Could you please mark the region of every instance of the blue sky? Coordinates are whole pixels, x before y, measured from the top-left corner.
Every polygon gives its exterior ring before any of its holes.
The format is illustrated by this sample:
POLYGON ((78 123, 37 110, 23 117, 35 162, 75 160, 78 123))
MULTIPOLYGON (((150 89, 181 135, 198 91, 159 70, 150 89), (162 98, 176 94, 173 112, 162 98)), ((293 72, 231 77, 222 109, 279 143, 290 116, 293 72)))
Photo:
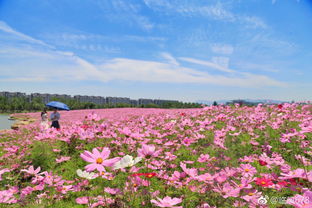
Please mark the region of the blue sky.
POLYGON ((185 101, 231 99, 239 98, 293 100, 312 100, 311 66, 312 62, 312 1, 306 0, 136 0, 14 0, 0 0, 0 91, 42 92, 74 95, 78 94, 108 96, 122 96, 134 98, 150 98, 175 99, 185 101))

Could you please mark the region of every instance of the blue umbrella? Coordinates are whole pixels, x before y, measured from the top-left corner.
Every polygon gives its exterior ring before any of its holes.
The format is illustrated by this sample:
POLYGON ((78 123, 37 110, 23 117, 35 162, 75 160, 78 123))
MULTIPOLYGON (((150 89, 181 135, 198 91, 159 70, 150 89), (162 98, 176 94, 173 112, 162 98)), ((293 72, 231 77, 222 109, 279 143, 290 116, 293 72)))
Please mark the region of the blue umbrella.
POLYGON ((48 103, 47 102, 46 106, 59 109, 61 110, 65 110, 69 111, 70 110, 68 106, 65 104, 61 102, 56 101, 52 101, 48 103))

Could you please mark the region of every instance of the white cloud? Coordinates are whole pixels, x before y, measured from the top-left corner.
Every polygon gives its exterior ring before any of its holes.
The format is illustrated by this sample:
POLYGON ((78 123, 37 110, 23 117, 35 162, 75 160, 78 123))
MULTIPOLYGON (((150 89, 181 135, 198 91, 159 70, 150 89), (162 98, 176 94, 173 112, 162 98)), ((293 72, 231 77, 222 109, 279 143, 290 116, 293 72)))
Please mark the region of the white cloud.
POLYGON ((122 23, 127 23, 132 26, 139 27, 144 30, 148 31, 154 28, 154 23, 150 21, 150 19, 146 16, 141 14, 141 8, 139 4, 132 3, 127 0, 126 1, 122 0, 115 0, 108 3, 104 1, 100 0, 94 0, 93 3, 94 3, 103 11, 103 15, 108 19, 122 23))
POLYGON ((271 79, 265 76, 246 73, 241 73, 240 75, 234 76, 212 75, 206 72, 199 71, 191 68, 183 67, 178 68, 174 65, 167 63, 152 61, 135 60, 133 59, 116 58, 108 61, 97 68, 103 73, 103 77, 113 80, 126 80, 131 81, 154 82, 183 83, 191 83, 212 84, 226 86, 258 87, 261 86, 282 86, 285 84, 271 79))
POLYGON ((217 56, 219 57, 212 57, 212 62, 224 68, 228 69, 229 67, 229 58, 227 57, 223 57, 217 56))
POLYGON ((213 5, 203 6, 198 6, 191 3, 187 1, 176 1, 156 0, 144 0, 144 3, 151 9, 155 11, 169 13, 173 13, 171 12, 177 13, 184 16, 192 17, 197 16, 201 16, 208 17, 221 20, 233 21, 235 20, 235 16, 230 12, 228 10, 224 9, 222 4, 218 3, 213 5))
MULTIPOLYGON (((224 65, 228 65, 228 63, 221 65, 220 66, 221 59, 219 59, 219 63, 215 63, 218 62, 217 58, 216 56, 214 61, 205 61, 192 58, 184 57, 180 57, 179 59, 187 62, 201 65, 206 66, 212 69, 224 72, 232 73, 236 71, 229 69, 229 68, 224 66, 224 65)), ((225 59, 223 59, 223 63, 225 61, 225 59)))
POLYGON ((1 21, 0 22, 0 31, 1 31, 12 34, 13 35, 18 37, 23 40, 33 43, 45 46, 49 48, 53 48, 53 47, 47 44, 40 40, 38 40, 26 35, 15 30, 6 24, 5 22, 1 21))
POLYGON ((251 71, 249 70, 258 71, 263 71, 276 73, 280 72, 280 70, 270 64, 261 63, 261 64, 256 63, 252 62, 244 61, 237 61, 239 62, 235 62, 235 66, 243 70, 251 71))
POLYGON ((250 28, 259 28, 264 29, 268 28, 267 24, 260 18, 255 16, 249 16, 245 17, 242 17, 242 20, 245 22, 247 27, 250 28))
POLYGON ((224 21, 242 24, 249 28, 260 29, 265 29, 268 27, 264 21, 260 17, 254 16, 245 16, 231 12, 229 9, 225 8, 224 4, 219 1, 213 4, 205 4, 205 5, 193 3, 192 1, 178 1, 156 0, 144 0, 144 3, 151 9, 155 11, 160 12, 167 14, 177 14, 188 17, 195 17, 197 16, 211 18, 211 19, 224 21))
POLYGON ((170 54, 170 53, 165 52, 161 53, 161 56, 166 60, 167 60, 168 63, 174 65, 178 66, 180 65, 176 59, 170 54))
MULTIPOLYGON (((87 80, 95 80, 103 82, 118 80, 147 82, 152 83, 159 83, 163 82, 172 83, 187 83, 210 84, 225 86, 260 87, 261 86, 283 86, 283 83, 276 81, 265 76, 259 75, 247 74, 232 76, 214 75, 191 68, 177 66, 174 62, 168 63, 153 61, 146 61, 133 59, 117 58, 111 59, 104 62, 100 65, 96 65, 68 52, 55 52, 49 51, 44 55, 40 55, 41 60, 38 62, 38 52, 32 54, 32 59, 27 58, 28 61, 27 68, 23 67, 24 63, 22 58, 16 58, 16 63, 9 66, 0 63, 1 72, 3 76, 8 77, 5 81, 33 82, 50 81, 64 81, 87 80), (43 58, 48 55, 54 58, 52 60, 43 58)), ((214 63, 202 61, 201 62, 195 61, 189 58, 182 58, 185 60, 196 62, 216 69, 228 72, 232 71, 214 63)))
POLYGON ((26 41, 30 44, 16 44, 9 46, 2 47, 0 51, 0 68, 3 81, 35 82, 48 81, 54 82, 59 81, 95 80, 103 82, 118 80, 162 83, 160 82, 175 83, 188 83, 211 84, 225 86, 257 87, 262 86, 282 86, 285 84, 265 76, 246 73, 234 73, 234 71, 228 68, 228 59, 225 57, 215 57, 212 62, 199 60, 186 57, 178 59, 188 62, 203 65, 213 69, 229 73, 231 73, 226 75, 213 75, 208 72, 182 66, 170 53, 161 53, 161 57, 165 58, 166 62, 121 58, 115 58, 103 61, 101 64, 93 64, 71 52, 56 50, 42 42, 27 36, 12 29, 6 29, 7 34, 26 41), (38 45, 45 47, 36 47, 38 45))

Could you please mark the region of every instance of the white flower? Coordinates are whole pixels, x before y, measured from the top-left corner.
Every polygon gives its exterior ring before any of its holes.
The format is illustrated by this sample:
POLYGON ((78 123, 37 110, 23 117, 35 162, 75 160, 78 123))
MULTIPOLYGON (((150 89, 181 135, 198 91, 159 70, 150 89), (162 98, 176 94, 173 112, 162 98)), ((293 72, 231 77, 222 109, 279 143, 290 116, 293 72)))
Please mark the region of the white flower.
POLYGON ((92 172, 83 171, 80 169, 79 168, 76 172, 79 177, 85 178, 89 180, 94 179, 97 177, 97 174, 96 174, 92 172))
POLYGON ((114 170, 122 168, 130 167, 134 166, 134 165, 142 160, 142 158, 140 157, 136 157, 138 158, 133 159, 133 157, 129 155, 124 156, 120 161, 119 161, 115 163, 113 168, 114 170))

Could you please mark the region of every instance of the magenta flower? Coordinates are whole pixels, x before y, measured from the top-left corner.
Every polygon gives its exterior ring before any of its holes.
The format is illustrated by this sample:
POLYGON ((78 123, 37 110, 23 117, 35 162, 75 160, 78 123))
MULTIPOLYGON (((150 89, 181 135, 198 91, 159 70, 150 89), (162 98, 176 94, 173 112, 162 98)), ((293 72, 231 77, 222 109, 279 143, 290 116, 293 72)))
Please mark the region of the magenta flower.
POLYGON ((218 185, 217 183, 217 187, 212 190, 221 194, 222 194, 223 199, 224 198, 233 197, 238 197, 240 192, 240 189, 238 188, 234 189, 236 188, 232 187, 229 183, 226 183, 222 186, 224 187, 220 187, 219 183, 218 185))
POLYGON ((303 195, 299 195, 297 194, 293 197, 287 199, 286 203, 292 205, 296 208, 308 208, 312 207, 312 192, 310 191, 305 191, 303 195))
POLYGON ((197 161, 201 163, 207 162, 211 159, 209 155, 209 154, 201 154, 197 161))
POLYGON ((104 191, 112 195, 120 194, 121 192, 121 190, 117 188, 114 188, 106 187, 105 186, 104 191))
POLYGON ((185 173, 190 176, 194 178, 198 175, 198 170, 194 168, 186 168, 186 164, 185 164, 182 162, 180 162, 180 166, 185 173))
POLYGON ((72 158, 70 157, 62 156, 58 159, 57 157, 56 162, 57 163, 59 163, 70 160, 72 158))
POLYGON ((159 154, 161 150, 155 151, 156 147, 153 145, 149 145, 143 144, 141 149, 138 149, 138 156, 141 157, 145 157, 143 158, 150 157, 157 157, 159 154))
POLYGON ((2 179, 2 174, 7 173, 5 172, 9 172, 11 171, 7 168, 0 170, 0 182, 2 179))
POLYGON ((40 172, 41 168, 39 167, 36 169, 33 168, 35 167, 31 166, 27 169, 23 169, 20 171, 25 172, 31 175, 36 175, 40 172))
POLYGON ((2 190, 4 191, 0 191, 0 203, 3 204, 1 203, 8 204, 17 203, 17 199, 14 196, 12 191, 8 190, 2 190))
POLYGON ((76 203, 81 204, 88 204, 89 202, 88 197, 78 197, 80 198, 76 198, 76 203))
POLYGON ((100 152, 96 149, 98 148, 93 148, 92 153, 88 151, 84 151, 86 152, 80 154, 80 157, 84 160, 92 164, 85 166, 86 171, 90 172, 96 169, 100 172, 105 172, 105 170, 104 166, 111 167, 117 162, 121 159, 118 157, 111 159, 105 160, 109 157, 110 153, 110 150, 106 147, 100 152))
POLYGON ((150 201, 156 205, 156 206, 166 208, 182 208, 182 206, 173 206, 182 202, 182 199, 180 198, 172 198, 167 196, 162 199, 161 199, 157 197, 157 200, 152 200, 150 201))
POLYGON ((284 179, 285 181, 285 179, 298 178, 309 179, 308 175, 312 173, 310 173, 311 171, 307 173, 304 169, 300 168, 299 168, 297 169, 296 169, 287 173, 281 173, 281 175, 280 179, 284 179))
POLYGON ((29 186, 26 187, 21 190, 21 196, 24 197, 30 194, 34 191, 34 188, 33 188, 29 186))

